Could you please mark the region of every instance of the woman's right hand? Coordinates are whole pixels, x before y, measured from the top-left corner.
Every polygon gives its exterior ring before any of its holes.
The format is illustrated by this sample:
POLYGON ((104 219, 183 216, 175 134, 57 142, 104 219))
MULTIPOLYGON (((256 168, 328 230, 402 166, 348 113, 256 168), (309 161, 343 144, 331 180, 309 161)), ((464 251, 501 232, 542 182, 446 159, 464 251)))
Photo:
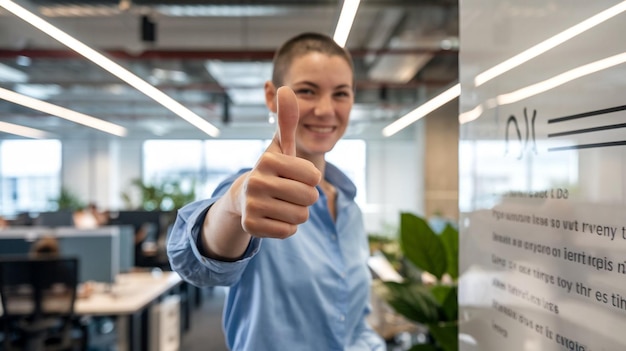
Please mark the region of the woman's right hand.
POLYGON ((296 97, 293 91, 287 87, 282 87, 277 90, 278 114, 278 129, 271 143, 262 155, 253 169, 243 177, 238 196, 241 214, 241 225, 244 231, 253 236, 261 237, 286 238, 294 234, 298 225, 306 221, 309 215, 308 207, 312 205, 317 201, 319 194, 315 187, 321 181, 321 173, 310 161, 296 157, 296 131, 298 124, 298 106, 296 97))
POLYGON ((320 196, 315 186, 321 181, 321 173, 311 161, 296 157, 296 129, 298 125, 298 106, 295 94, 289 87, 282 87, 277 90, 278 113, 278 129, 272 141, 251 171, 236 179, 228 191, 211 206, 205 219, 200 240, 200 246, 204 256, 226 261, 238 260, 243 255, 250 242, 251 237, 286 238, 294 234, 298 225, 306 221, 309 215, 308 207, 314 204, 320 196))

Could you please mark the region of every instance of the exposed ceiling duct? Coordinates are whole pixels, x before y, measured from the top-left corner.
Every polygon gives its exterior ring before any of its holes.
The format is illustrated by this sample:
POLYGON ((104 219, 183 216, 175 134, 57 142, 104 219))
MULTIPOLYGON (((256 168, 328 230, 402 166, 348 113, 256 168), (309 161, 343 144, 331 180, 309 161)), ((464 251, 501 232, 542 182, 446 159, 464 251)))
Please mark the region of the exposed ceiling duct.
MULTIPOLYGON (((56 25, 112 58, 210 122, 226 128, 223 137, 243 137, 271 131, 274 127, 268 123, 262 90, 263 82, 270 77, 272 51, 287 38, 302 31, 317 31, 331 35, 342 1, 332 0, 302 1, 298 0, 178 1, 113 0, 109 1, 31 0, 28 4, 56 25), (142 31, 142 16, 148 16, 155 26, 156 34, 153 41, 145 40, 142 31), (229 116, 227 125, 223 123, 225 113, 229 116)), ((443 0, 362 0, 347 45, 355 60, 357 96, 352 121, 360 127, 351 129, 379 135, 381 127, 424 100, 423 87, 442 88, 456 79, 458 8, 457 2, 443 0)), ((129 137, 198 137, 192 128, 188 128, 170 113, 134 91, 117 78, 60 45, 14 16, 4 12, 0 14, 0 87, 22 92, 124 125, 129 129, 129 137)), ((4 119, 70 137, 97 137, 102 136, 67 122, 43 123, 45 118, 40 114, 0 101, 0 112, 4 119)))

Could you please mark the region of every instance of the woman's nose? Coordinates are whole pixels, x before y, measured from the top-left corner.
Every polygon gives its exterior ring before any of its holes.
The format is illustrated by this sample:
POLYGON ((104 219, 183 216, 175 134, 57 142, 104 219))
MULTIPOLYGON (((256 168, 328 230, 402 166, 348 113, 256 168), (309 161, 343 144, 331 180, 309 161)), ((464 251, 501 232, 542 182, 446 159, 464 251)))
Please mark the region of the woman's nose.
POLYGON ((316 103, 315 110, 315 115, 318 116, 323 116, 332 115, 334 112, 334 106, 332 98, 332 96, 330 96, 324 95, 320 97, 316 103))

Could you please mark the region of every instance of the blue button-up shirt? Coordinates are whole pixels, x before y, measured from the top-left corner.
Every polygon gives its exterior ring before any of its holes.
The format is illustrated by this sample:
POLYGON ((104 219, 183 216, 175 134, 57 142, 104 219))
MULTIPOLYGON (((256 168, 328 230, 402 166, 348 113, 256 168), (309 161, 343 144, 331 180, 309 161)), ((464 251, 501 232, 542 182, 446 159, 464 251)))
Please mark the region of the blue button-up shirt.
POLYGON ((327 163, 325 178, 337 188, 336 223, 331 217, 324 194, 319 187, 320 197, 310 209, 309 220, 299 226, 296 234, 286 239, 252 239, 244 256, 236 262, 224 262, 204 257, 200 254, 197 244, 204 218, 211 204, 224 194, 239 174, 234 175, 218 186, 212 198, 191 203, 180 210, 168 241, 168 254, 172 268, 186 280, 198 286, 230 286, 224 307, 223 322, 227 344, 231 350, 278 351, 385 350, 385 343, 367 324, 365 319, 369 311, 369 300, 371 277, 367 264, 369 250, 361 213, 354 200, 356 189, 353 183, 333 165, 327 163))

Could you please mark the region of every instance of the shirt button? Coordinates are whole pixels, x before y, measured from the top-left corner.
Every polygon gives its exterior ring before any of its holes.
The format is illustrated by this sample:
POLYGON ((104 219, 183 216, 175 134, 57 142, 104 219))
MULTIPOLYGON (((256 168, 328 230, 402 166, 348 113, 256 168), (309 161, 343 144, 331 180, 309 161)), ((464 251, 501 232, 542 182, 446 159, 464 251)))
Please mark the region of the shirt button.
POLYGON ((333 234, 331 237, 332 240, 335 241, 337 240, 337 236, 333 234))
POLYGON ((341 322, 345 321, 345 317, 342 313, 339 318, 341 322))

